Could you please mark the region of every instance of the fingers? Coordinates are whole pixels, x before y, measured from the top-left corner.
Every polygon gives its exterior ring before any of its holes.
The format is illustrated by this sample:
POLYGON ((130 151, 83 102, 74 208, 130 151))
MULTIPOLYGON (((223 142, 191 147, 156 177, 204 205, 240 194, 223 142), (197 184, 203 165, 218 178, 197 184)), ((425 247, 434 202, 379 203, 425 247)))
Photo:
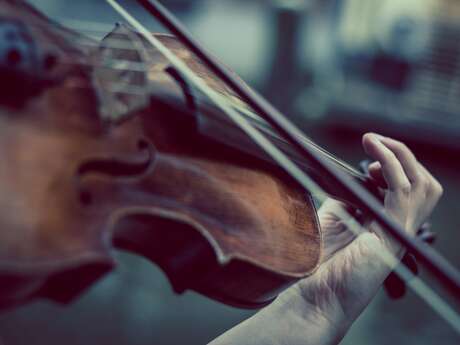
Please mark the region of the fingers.
POLYGON ((391 162, 394 158, 395 157, 399 162, 409 183, 411 189, 415 190, 419 190, 425 194, 431 196, 437 201, 443 192, 442 186, 423 165, 419 163, 413 153, 405 144, 394 139, 375 134, 368 133, 364 136, 363 141, 367 153, 377 160, 369 165, 369 172, 372 178, 376 181, 379 186, 388 188, 394 190, 398 189, 410 188, 405 186, 406 182, 403 178, 398 176, 402 173, 395 162, 391 162), (391 161, 386 167, 387 172, 382 166, 381 159, 391 161), (393 153, 394 157, 384 150, 383 146, 378 144, 379 142, 393 153), (391 187, 387 183, 387 175, 392 178, 391 187), (388 171, 389 169, 396 168, 393 172, 388 171))
MULTIPOLYGON (((418 162, 414 155, 407 146, 397 140, 370 133, 363 136, 363 145, 366 152, 377 161, 369 165, 369 173, 379 186, 386 189, 384 203, 385 211, 403 226, 410 234, 415 234, 417 230, 429 216, 432 212, 443 192, 441 185, 423 165, 418 162)), ((377 229, 376 232, 383 240, 387 237, 377 229)))
POLYGON ((381 164, 377 161, 375 161, 370 164, 369 163, 368 170, 369 174, 378 186, 384 189, 388 188, 386 182, 382 173, 381 164))
POLYGON ((409 180, 412 186, 416 188, 423 185, 426 181, 426 177, 422 170, 420 169, 420 165, 411 150, 403 143, 388 137, 379 136, 379 138, 384 145, 392 151, 400 162, 403 168, 405 173, 409 180))
POLYGON ((402 163, 391 149, 382 143, 380 136, 369 133, 363 136, 363 146, 367 154, 368 154, 377 161, 378 161, 381 167, 381 172, 389 190, 398 191, 409 192, 411 188, 411 184, 403 167, 402 163))

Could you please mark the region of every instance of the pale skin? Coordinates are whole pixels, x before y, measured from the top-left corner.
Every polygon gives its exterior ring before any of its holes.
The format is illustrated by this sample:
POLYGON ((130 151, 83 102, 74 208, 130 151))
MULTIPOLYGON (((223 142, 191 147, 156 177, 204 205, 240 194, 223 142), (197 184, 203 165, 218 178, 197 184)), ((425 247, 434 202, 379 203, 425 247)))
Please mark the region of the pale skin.
MULTIPOLYGON (((248 344, 281 345, 323 345, 338 344, 358 317, 371 301, 392 269, 382 258, 380 251, 388 251, 399 259, 405 250, 381 230, 374 221, 366 225, 366 231, 356 236, 336 215, 337 211, 344 206, 335 200, 329 199, 320 207, 319 215, 324 241, 322 262, 315 273, 289 288, 270 305, 213 341, 212 345, 248 344)), ((413 235, 431 214, 443 192, 441 185, 416 158, 407 146, 398 141, 372 133, 363 136, 362 142, 364 150, 374 161, 369 167, 370 174, 384 191, 385 195, 384 204, 385 212, 402 225, 408 234, 413 235)))

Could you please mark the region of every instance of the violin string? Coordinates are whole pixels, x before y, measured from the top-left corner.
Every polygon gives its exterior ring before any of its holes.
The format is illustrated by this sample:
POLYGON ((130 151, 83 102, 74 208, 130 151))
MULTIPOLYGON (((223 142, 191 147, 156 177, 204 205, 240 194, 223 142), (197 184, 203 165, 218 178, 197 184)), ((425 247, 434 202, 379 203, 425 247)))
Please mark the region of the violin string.
MULTIPOLYGON (((98 68, 104 68, 123 71, 144 72, 148 72, 145 62, 136 62, 118 59, 113 59, 106 65, 94 63, 81 62, 80 64, 98 68)), ((113 30, 113 25, 107 24, 103 24, 96 22, 61 18, 58 22, 80 31, 88 31, 97 32, 106 35, 108 31, 113 30)), ((117 39, 112 37, 101 45, 101 42, 94 40, 82 39, 80 43, 84 45, 108 49, 136 50, 127 39, 117 39)), ((360 174, 355 168, 317 145, 306 136, 304 138, 311 146, 316 148, 327 157, 353 175, 359 176, 360 174)), ((113 89, 107 89, 109 92, 131 94, 132 95, 142 95, 146 92, 139 86, 129 87, 131 86, 122 87, 116 84, 113 89)), ((239 112, 243 113, 254 123, 261 122, 267 125, 266 122, 253 112, 237 105, 233 104, 239 112)), ((283 143, 287 141, 272 131, 265 133, 283 143)), ((117 35, 126 36, 126 32, 118 32, 117 35)))
MULTIPOLYGON (((83 32, 95 32, 100 33, 103 37, 109 31, 113 30, 113 26, 96 22, 83 20, 78 20, 66 18, 59 18, 57 22, 70 28, 83 32)), ((96 40, 84 38, 78 43, 85 46, 99 47, 109 49, 116 49, 132 51, 138 51, 128 39, 123 39, 111 38, 101 44, 96 40)), ((115 69, 119 70, 147 72, 149 68, 145 68, 145 63, 133 62, 131 61, 127 62, 126 67, 117 66, 117 62, 121 61, 114 61, 107 66, 100 66, 94 63, 81 62, 82 65, 115 69)), ((309 145, 315 148, 335 163, 339 165, 353 175, 362 175, 350 165, 317 145, 306 136, 302 138, 307 141, 309 145)), ((237 110, 241 112, 246 116, 250 117, 251 121, 263 123, 266 128, 272 127, 256 114, 250 110, 234 104, 232 105, 238 108, 237 110)), ((267 134, 274 137, 285 144, 286 140, 273 132, 267 134)), ((117 35, 125 36, 129 33, 121 32, 117 32, 117 35)))
MULTIPOLYGON (((98 68, 102 68, 122 71, 135 72, 148 72, 149 70, 144 62, 136 62, 120 59, 112 59, 105 64, 81 61, 63 60, 63 64, 75 65, 98 68)), ((232 106, 249 119, 254 124, 259 124, 264 127, 267 135, 280 142, 286 144, 286 140, 270 129, 271 127, 265 121, 252 111, 229 100, 226 100, 233 104, 229 104, 232 106)), ((309 145, 321 152, 321 153, 332 161, 348 171, 351 175, 362 176, 359 172, 350 165, 335 156, 326 150, 318 146, 305 135, 302 139, 308 142, 309 145)), ((145 94, 145 88, 137 86, 132 87, 128 87, 125 89, 116 86, 113 92, 119 92, 126 91, 127 94, 145 94)), ((226 97, 222 96, 220 97, 224 98, 226 97)))
MULTIPOLYGON (((255 125, 258 125, 264 128, 264 132, 273 139, 283 144, 287 144, 286 140, 277 134, 272 130, 270 125, 256 114, 250 110, 243 106, 236 104, 221 94, 222 102, 226 102, 233 107, 255 125)), ((63 63, 73 64, 91 67, 134 72, 147 72, 150 70, 145 67, 143 63, 130 62, 130 61, 118 59, 112 59, 108 65, 85 62, 65 62, 63 63)), ((301 138, 326 157, 347 171, 352 175, 359 176, 363 176, 354 167, 343 161, 326 150, 318 146, 306 136, 301 138)), ((129 84, 126 89, 119 87, 112 91, 117 92, 126 91, 127 94, 144 94, 147 87, 134 86, 130 87, 129 84)))
MULTIPOLYGON (((247 120, 220 98, 218 97, 216 92, 208 87, 205 82, 191 71, 185 63, 177 57, 142 25, 114 0, 106 0, 114 9, 118 13, 140 33, 142 34, 147 41, 158 49, 169 61, 176 68, 202 92, 208 96, 215 103, 257 144, 276 162, 282 167, 308 191, 317 191, 314 194, 320 195, 321 202, 325 200, 326 196, 322 189, 293 162, 257 129, 250 124, 247 120)), ((434 291, 418 277, 414 275, 411 271, 401 265, 396 265, 400 261, 389 251, 380 251, 376 251, 390 267, 396 266, 395 271, 406 283, 409 287, 450 325, 460 334, 460 318, 454 309, 448 304, 434 291)), ((363 230, 361 226, 353 219, 343 211, 337 215, 349 225, 349 229, 357 235, 361 234, 363 230)))
MULTIPOLYGON (((63 63, 80 65, 89 67, 113 69, 114 70, 138 72, 149 72, 145 62, 135 62, 127 60, 115 59, 111 59, 107 65, 100 64, 83 61, 64 60, 63 63)), ((95 39, 84 36, 80 39, 77 38, 75 43, 84 46, 108 49, 117 49, 131 51, 140 51, 133 46, 129 37, 126 39, 119 39, 111 37, 106 41, 101 42, 95 39)), ((62 18, 56 20, 55 25, 64 25, 82 32, 97 32, 104 36, 113 29, 112 25, 89 21, 62 18)), ((361 178, 364 176, 352 166, 340 159, 315 143, 305 135, 301 138, 307 142, 310 146, 318 151, 350 174, 361 178)), ((279 142, 286 144, 286 140, 269 129, 271 127, 266 121, 249 109, 234 103, 230 104, 250 119, 251 122, 261 124, 265 129, 266 134, 272 137, 279 142)), ((140 87, 131 88, 127 87, 125 91, 122 87, 115 87, 112 92, 131 94, 143 94, 144 92, 140 87)), ((117 36, 129 36, 129 32, 117 32, 117 36)), ((136 38, 134 34, 131 38, 136 38)), ((80 88, 83 86, 75 86, 80 88)))

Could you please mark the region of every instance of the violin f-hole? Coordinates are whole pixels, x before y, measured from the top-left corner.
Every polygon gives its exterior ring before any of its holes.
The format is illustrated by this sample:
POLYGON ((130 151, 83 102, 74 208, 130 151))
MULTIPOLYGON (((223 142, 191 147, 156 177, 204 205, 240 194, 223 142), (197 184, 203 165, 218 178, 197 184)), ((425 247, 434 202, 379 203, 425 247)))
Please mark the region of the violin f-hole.
MULTIPOLYGON (((89 174, 99 174, 115 178, 120 177, 134 177, 143 175, 150 170, 154 161, 155 149, 152 143, 143 138, 138 140, 137 145, 137 149, 145 155, 145 158, 139 159, 129 159, 112 156, 113 157, 101 157, 89 159, 80 165, 77 171, 77 175, 80 179, 89 174)), ((80 203, 86 206, 92 204, 92 197, 91 192, 85 189, 81 189, 79 195, 80 203)))
POLYGON ((138 162, 137 161, 121 160, 117 157, 99 158, 89 160, 80 165, 77 172, 78 176, 82 176, 91 173, 99 173, 113 177, 123 177, 141 175, 149 168, 154 159, 154 150, 153 145, 144 139, 140 139, 137 144, 139 151, 146 151, 146 156, 145 160, 138 162))

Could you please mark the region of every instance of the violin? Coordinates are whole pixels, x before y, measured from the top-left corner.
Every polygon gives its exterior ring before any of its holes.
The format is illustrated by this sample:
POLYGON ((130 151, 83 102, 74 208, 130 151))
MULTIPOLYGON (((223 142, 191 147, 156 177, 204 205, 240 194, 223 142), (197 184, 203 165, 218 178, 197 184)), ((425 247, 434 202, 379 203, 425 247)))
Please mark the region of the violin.
MULTIPOLYGON (((295 178, 255 144, 211 102, 189 84, 187 77, 156 48, 150 44, 146 36, 131 26, 120 24, 99 43, 52 22, 23 0, 1 0, 0 5, 1 92, 0 105, 0 147, 3 163, 0 169, 1 223, 0 258, 0 308, 9 308, 41 297, 67 304, 117 266, 112 254, 114 248, 129 251, 147 258, 162 269, 176 292, 192 290, 221 302, 240 307, 253 308, 268 304, 284 289, 298 280, 314 273, 321 261, 322 249, 321 231, 312 197, 295 178)), ((153 37, 171 51, 211 89, 223 104, 231 105, 243 118, 272 141, 329 195, 357 208, 362 208, 360 193, 350 193, 347 184, 357 184, 370 195, 379 196, 379 190, 369 177, 331 155, 304 136, 295 138, 347 179, 345 184, 338 183, 315 159, 308 159, 245 99, 177 36, 154 33, 153 37)), ((250 94, 249 87, 227 70, 235 81, 250 94)), ((418 243, 411 246, 418 253, 418 243)))

